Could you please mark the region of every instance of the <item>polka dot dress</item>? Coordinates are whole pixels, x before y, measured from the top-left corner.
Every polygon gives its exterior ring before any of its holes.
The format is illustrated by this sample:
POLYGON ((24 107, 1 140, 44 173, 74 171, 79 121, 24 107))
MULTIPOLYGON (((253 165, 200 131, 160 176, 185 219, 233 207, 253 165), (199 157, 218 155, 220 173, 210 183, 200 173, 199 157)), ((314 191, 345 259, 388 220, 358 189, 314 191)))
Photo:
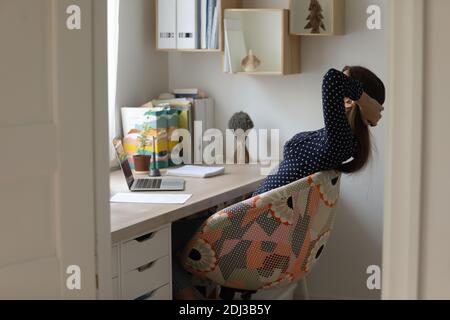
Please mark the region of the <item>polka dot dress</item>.
POLYGON ((344 102, 344 98, 347 97, 355 101, 359 100, 363 92, 362 86, 359 81, 349 78, 343 73, 332 68, 324 77, 322 89, 324 118, 326 127, 318 131, 299 133, 285 145, 284 152, 284 160, 281 162, 277 173, 268 177, 263 184, 259 187, 254 195, 262 194, 269 191, 291 183, 318 172, 336 169, 340 165, 353 157, 357 145, 357 141, 353 135, 347 119, 344 102))

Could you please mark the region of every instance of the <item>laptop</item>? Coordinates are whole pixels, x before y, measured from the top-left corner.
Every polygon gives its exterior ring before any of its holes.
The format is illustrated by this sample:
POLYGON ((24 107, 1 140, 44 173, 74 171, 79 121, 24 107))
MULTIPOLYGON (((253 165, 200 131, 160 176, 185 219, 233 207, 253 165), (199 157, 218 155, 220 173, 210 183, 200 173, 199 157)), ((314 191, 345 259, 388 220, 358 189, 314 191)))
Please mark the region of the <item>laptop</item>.
POLYGON ((126 179, 127 184, 131 192, 161 191, 183 191, 185 188, 185 180, 181 179, 155 178, 135 179, 128 161, 128 157, 123 147, 122 143, 120 139, 114 139, 113 144, 115 148, 120 165, 126 179))

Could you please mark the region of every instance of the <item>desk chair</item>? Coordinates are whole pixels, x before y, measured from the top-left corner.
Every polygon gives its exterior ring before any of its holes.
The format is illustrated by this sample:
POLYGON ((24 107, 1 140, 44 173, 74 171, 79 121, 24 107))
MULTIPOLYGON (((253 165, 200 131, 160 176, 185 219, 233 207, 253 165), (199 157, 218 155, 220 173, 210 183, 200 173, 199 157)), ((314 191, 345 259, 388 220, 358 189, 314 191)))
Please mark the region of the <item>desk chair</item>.
POLYGON ((211 216, 200 228, 182 252, 181 261, 186 270, 196 276, 221 286, 221 299, 232 300, 236 292, 242 293, 242 299, 250 299, 253 294, 260 290, 289 285, 305 277, 311 270, 322 254, 329 239, 335 218, 334 209, 339 197, 341 174, 335 171, 328 171, 315 174, 286 186, 268 192, 231 206, 211 216))

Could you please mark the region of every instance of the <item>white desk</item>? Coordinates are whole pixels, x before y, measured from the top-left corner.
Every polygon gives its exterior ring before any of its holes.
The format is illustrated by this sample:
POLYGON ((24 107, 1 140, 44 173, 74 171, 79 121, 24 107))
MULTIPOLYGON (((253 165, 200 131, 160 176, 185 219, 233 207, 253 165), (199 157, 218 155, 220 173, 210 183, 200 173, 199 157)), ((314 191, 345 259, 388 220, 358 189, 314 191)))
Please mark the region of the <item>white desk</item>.
MULTIPOLYGON (((147 294, 148 299, 171 299, 171 223, 217 205, 255 191, 265 178, 261 175, 259 166, 234 166, 226 166, 225 174, 214 178, 204 179, 186 178, 186 190, 181 192, 194 195, 183 205, 129 204, 111 203, 111 227, 113 246, 113 278, 115 298, 120 299, 135 299, 147 294)), ((111 174, 111 194, 129 191, 121 170, 111 174)))

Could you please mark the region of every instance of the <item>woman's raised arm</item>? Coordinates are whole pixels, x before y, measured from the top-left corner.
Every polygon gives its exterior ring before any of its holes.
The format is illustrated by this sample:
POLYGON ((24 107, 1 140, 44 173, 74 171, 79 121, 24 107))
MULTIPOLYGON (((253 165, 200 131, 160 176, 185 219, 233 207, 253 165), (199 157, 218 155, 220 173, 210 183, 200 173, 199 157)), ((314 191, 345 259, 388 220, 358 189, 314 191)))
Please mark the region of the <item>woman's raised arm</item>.
POLYGON ((352 133, 348 121, 345 108, 344 99, 346 97, 356 101, 360 100, 363 94, 363 89, 360 82, 347 76, 342 72, 335 69, 331 69, 325 74, 323 81, 322 89, 323 107, 325 126, 330 142, 342 140, 340 138, 348 138, 352 133))

